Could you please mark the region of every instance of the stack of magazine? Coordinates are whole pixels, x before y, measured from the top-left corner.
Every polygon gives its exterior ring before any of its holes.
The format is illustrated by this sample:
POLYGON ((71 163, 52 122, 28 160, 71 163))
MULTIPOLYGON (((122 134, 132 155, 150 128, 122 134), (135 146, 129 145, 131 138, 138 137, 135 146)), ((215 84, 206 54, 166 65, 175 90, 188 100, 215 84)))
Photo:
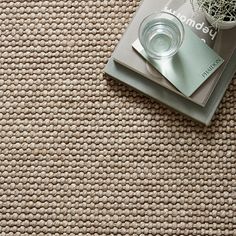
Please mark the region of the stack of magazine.
MULTIPOLYGON (((228 30, 216 30, 208 23, 202 13, 193 9, 189 0, 172 0, 168 1, 164 0, 143 0, 133 19, 129 25, 119 43, 114 51, 105 68, 107 74, 120 81, 172 108, 185 115, 204 124, 209 125, 226 90, 233 77, 236 70, 236 27, 228 30), (214 50, 224 61, 189 97, 185 95, 155 68, 150 62, 140 55, 134 47, 138 37, 138 29, 140 24, 145 17, 153 13, 157 13, 163 11, 165 11, 173 14, 179 18, 184 24, 189 29, 210 48, 214 50)), ((194 58, 191 50, 189 50, 189 60, 192 60, 193 70, 197 71, 199 67, 197 58, 194 58)), ((197 46, 193 44, 193 48, 197 46)))

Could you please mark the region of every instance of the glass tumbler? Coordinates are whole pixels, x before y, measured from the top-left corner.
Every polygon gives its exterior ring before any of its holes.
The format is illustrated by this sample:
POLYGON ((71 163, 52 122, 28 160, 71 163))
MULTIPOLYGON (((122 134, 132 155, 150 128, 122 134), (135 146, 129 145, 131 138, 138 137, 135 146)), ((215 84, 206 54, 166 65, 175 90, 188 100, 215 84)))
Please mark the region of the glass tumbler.
POLYGON ((170 13, 164 12, 156 14, 155 13, 148 16, 142 21, 139 27, 139 39, 141 44, 149 57, 155 59, 160 59, 172 57, 178 51, 182 44, 184 39, 184 27, 181 21, 174 15, 170 13))

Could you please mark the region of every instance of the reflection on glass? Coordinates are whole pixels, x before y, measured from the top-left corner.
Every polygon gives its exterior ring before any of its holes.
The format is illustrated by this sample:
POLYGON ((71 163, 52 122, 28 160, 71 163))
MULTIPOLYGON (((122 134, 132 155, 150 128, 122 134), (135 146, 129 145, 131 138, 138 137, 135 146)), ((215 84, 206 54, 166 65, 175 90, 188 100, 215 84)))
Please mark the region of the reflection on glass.
POLYGON ((181 45, 183 41, 184 37, 184 28, 181 22, 177 17, 172 14, 166 12, 162 12, 158 14, 153 14, 146 17, 142 22, 139 28, 139 40, 142 45, 148 56, 154 59, 158 59, 167 58, 173 56, 177 52, 181 45))

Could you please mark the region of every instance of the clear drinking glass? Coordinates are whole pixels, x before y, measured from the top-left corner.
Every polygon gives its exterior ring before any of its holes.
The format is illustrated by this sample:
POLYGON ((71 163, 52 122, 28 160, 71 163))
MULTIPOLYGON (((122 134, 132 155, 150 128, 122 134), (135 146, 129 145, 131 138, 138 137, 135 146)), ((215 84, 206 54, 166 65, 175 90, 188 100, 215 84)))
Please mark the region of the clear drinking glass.
POLYGON ((174 55, 179 49, 182 44, 184 37, 184 28, 182 22, 174 15, 170 13, 164 12, 156 14, 152 14, 148 16, 144 19, 140 25, 139 30, 139 39, 141 44, 146 52, 148 56, 154 59, 159 59, 168 58, 174 55))

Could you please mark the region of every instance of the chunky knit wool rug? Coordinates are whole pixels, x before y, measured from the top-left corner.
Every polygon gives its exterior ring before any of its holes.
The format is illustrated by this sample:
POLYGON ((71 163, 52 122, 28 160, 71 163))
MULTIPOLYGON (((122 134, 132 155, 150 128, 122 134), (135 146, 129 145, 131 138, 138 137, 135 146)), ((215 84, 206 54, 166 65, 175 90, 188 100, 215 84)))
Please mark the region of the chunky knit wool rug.
POLYGON ((1 0, 0 5, 0 171, 0 236, 21 235, 28 236, 55 235, 166 235, 170 236, 179 235, 219 235, 235 235, 236 223, 236 80, 233 79, 210 127, 205 127, 194 122, 104 75, 103 70, 106 63, 141 1, 115 0, 86 1, 80 0, 39 1, 17 0, 1 0))

